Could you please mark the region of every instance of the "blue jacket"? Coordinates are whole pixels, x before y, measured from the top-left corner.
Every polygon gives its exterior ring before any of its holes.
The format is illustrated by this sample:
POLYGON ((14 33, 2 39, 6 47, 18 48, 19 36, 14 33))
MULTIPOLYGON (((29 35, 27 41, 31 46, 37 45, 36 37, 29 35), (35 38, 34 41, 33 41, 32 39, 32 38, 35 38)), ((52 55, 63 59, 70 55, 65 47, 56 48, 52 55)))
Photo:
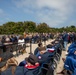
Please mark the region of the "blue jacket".
POLYGON ((74 59, 71 57, 67 57, 64 64, 64 68, 67 70, 69 70, 73 72, 74 72, 74 71, 76 67, 76 59, 74 59))
POLYGON ((72 48, 76 48, 76 41, 72 43, 68 48, 68 53, 72 48))
POLYGON ((39 63, 41 64, 50 62, 50 60, 53 55, 53 54, 49 52, 45 52, 44 54, 36 56, 39 58, 39 63))
POLYGON ((64 41, 68 42, 68 34, 67 33, 63 34, 63 38, 62 36, 63 40, 64 41))
POLYGON ((39 52, 39 48, 37 47, 34 52, 34 56, 35 55, 39 52))
POLYGON ((71 57, 75 59, 76 59, 76 54, 73 53, 76 51, 76 48, 73 48, 71 49, 70 50, 68 53, 67 57, 71 57))

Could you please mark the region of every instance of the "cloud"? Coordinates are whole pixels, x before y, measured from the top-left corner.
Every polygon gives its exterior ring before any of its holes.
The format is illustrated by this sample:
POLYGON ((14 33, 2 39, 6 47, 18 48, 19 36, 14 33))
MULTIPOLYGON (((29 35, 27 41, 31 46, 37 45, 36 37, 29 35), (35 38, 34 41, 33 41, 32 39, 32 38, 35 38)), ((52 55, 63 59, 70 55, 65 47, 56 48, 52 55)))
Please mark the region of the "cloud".
POLYGON ((4 10, 0 9, 0 18, 2 16, 4 12, 2 11, 4 10))
POLYGON ((13 1, 15 4, 17 8, 23 9, 24 12, 28 13, 29 11, 29 15, 31 12, 31 14, 35 14, 35 16, 39 21, 40 22, 45 22, 51 27, 55 27, 60 26, 61 28, 60 24, 61 25, 68 20, 71 14, 75 11, 76 1, 74 0, 13 0, 13 1))
POLYGON ((0 14, 4 12, 2 11, 4 10, 0 9, 0 14))

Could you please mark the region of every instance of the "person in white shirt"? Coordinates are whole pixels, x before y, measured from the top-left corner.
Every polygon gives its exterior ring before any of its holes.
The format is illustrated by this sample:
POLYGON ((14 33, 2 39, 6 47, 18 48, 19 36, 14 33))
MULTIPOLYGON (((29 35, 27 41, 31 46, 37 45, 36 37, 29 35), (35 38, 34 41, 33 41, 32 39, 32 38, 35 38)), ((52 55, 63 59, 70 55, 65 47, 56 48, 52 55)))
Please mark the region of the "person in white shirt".
POLYGON ((18 40, 18 47, 19 53, 21 53, 26 52, 24 48, 25 48, 24 45, 25 45, 25 41, 23 37, 24 36, 20 36, 18 40))
POLYGON ((19 45, 23 46, 25 43, 24 37, 23 39, 21 35, 18 40, 18 45, 19 45))

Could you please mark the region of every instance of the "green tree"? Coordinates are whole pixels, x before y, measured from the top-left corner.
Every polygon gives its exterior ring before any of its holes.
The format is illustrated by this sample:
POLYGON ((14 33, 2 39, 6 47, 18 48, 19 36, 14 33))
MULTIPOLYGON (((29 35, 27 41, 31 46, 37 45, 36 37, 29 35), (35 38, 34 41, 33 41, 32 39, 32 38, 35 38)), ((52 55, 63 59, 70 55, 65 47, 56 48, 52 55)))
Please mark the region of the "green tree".
POLYGON ((41 33, 45 33, 50 32, 50 30, 49 26, 45 23, 40 23, 37 27, 37 32, 41 33))
POLYGON ((36 23, 31 21, 27 21, 25 22, 24 23, 23 27, 25 31, 26 32, 35 32, 36 30, 36 23))

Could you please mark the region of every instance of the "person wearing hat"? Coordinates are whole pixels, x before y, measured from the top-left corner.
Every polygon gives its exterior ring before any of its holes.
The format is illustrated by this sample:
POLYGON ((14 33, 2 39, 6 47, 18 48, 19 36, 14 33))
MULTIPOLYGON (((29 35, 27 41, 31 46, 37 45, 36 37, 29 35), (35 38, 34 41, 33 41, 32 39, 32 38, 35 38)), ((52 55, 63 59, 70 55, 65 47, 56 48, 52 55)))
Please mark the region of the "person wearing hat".
POLYGON ((6 61, 14 56, 11 52, 5 52, 1 54, 0 53, 0 57, 2 58, 2 60, 6 61))
POLYGON ((24 61, 22 61, 19 65, 20 67, 24 66, 25 74, 26 75, 37 75, 37 74, 39 71, 40 65, 38 61, 38 59, 35 55, 31 54, 27 57, 26 57, 24 61))
POLYGON ((24 67, 28 68, 28 66, 32 66, 29 68, 36 67, 39 65, 38 60, 38 59, 34 54, 30 54, 29 56, 25 58, 26 59, 19 63, 19 66, 26 66, 24 67))
POLYGON ((39 70, 40 69, 40 65, 38 61, 38 58, 34 54, 30 54, 29 57, 25 58, 26 63, 24 67, 25 67, 25 70, 26 72, 25 72, 25 75, 37 75, 39 73, 40 70, 39 70), (27 71, 26 70, 27 70, 27 71))
POLYGON ((4 54, 0 55, 0 64, 2 64, 2 62, 7 62, 5 63, 9 66, 15 65, 16 67, 18 64, 17 60, 13 57, 14 55, 10 52, 5 52, 7 53, 2 53, 4 54))
POLYGON ((31 69, 35 69, 35 68, 39 67, 38 59, 35 55, 31 54, 31 55, 28 56, 30 57, 25 58, 26 64, 25 63, 25 68, 31 69))
MULTIPOLYGON (((26 63, 25 66, 13 66, 2 72, 1 71, 1 75, 37 75, 39 72, 39 68, 40 70, 39 66, 38 59, 35 55, 31 54, 30 53, 29 57, 25 58, 26 63)), ((3 64, 4 64, 4 63, 3 62, 3 64)))

